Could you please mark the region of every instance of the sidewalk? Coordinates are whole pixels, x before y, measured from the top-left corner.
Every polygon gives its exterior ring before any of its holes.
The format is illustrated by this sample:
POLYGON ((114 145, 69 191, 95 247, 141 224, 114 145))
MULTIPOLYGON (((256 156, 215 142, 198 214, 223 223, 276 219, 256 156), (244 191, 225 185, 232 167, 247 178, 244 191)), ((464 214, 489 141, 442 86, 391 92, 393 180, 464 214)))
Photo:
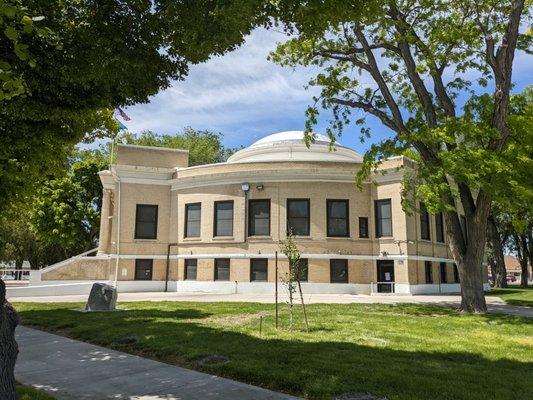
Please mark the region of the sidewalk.
POLYGON ((16 367, 16 379, 23 384, 44 390, 59 400, 110 399, 153 400, 161 399, 170 400, 236 399, 243 400, 287 400, 296 398, 257 387, 139 357, 28 328, 19 325, 16 332, 20 350, 16 367))

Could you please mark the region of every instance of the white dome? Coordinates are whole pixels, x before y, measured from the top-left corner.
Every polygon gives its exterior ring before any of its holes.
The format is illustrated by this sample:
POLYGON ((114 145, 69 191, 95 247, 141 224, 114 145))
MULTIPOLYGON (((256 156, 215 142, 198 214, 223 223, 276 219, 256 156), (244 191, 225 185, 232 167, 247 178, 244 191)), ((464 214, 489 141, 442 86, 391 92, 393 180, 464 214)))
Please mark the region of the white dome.
POLYGON ((308 148, 304 141, 304 131, 286 131, 269 135, 257 141, 250 146, 235 153, 228 159, 227 163, 244 162, 271 162, 294 161, 306 161, 339 162, 359 163, 362 162, 362 156, 353 150, 338 144, 330 145, 330 141, 328 137, 320 134, 313 133, 315 140, 308 148))
MULTIPOLYGON (((285 144, 289 144, 294 143, 299 144, 303 142, 304 136, 304 131, 283 131, 285 132, 280 132, 269 135, 253 143, 250 147, 255 147, 267 145, 285 144)), ((321 134, 313 133, 315 139, 314 143, 318 143, 329 144, 330 142, 329 138, 321 134)))

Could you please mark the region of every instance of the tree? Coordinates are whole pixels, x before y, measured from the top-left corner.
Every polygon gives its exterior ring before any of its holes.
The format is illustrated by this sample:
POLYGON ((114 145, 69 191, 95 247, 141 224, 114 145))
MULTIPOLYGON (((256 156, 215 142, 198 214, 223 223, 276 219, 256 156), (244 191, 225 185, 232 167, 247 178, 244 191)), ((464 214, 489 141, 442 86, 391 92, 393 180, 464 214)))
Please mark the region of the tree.
POLYGON ((146 1, 8 0, 0 3, 0 77, 4 97, 0 99, 0 209, 4 208, 14 196, 29 194, 43 180, 59 171, 70 154, 72 146, 81 141, 91 141, 97 137, 114 136, 118 127, 112 112, 116 107, 145 102, 154 94, 186 76, 189 62, 202 62, 214 54, 220 54, 240 44, 260 18, 258 11, 263 1, 236 2, 221 1, 171 2, 164 0, 146 1))
POLYGON ((489 262, 494 271, 495 279, 495 286, 500 287, 505 286, 506 280, 506 274, 502 251, 506 247, 518 255, 523 271, 522 285, 527 286, 528 264, 533 257, 533 242, 532 238, 533 220, 533 86, 528 86, 523 93, 511 96, 510 111, 508 126, 511 132, 511 140, 501 156, 507 159, 506 164, 512 166, 506 174, 507 180, 506 184, 496 186, 493 195, 493 205, 488 227, 489 262))
POLYGON ((161 135, 151 131, 143 131, 137 135, 126 132, 121 139, 128 144, 184 149, 189 150, 189 165, 193 166, 220 162, 224 162, 236 150, 223 147, 222 141, 222 134, 213 132, 206 130, 195 130, 190 127, 186 127, 182 132, 175 135, 163 134, 161 135))
MULTIPOLYGON (((447 238, 460 275, 462 300, 460 309, 470 312, 486 312, 483 285, 483 261, 488 219, 491 209, 492 193, 497 185, 505 185, 508 171, 512 166, 502 154, 507 148, 511 135, 508 121, 513 61, 517 48, 531 47, 532 36, 518 32, 522 23, 531 11, 522 0, 511 1, 481 0, 465 2, 403 0, 405 1, 367 2, 363 8, 351 4, 326 1, 314 3, 280 2, 278 16, 295 36, 279 46, 271 58, 280 65, 320 67, 320 72, 309 84, 320 88, 320 94, 307 112, 307 132, 316 122, 320 108, 330 110, 333 116, 331 124, 327 131, 332 141, 352 122, 364 124, 366 114, 376 119, 392 132, 391 138, 374 145, 365 155, 363 167, 358 176, 361 183, 384 157, 400 154, 407 148, 414 148, 421 158, 415 174, 411 174, 406 182, 407 188, 426 204, 429 212, 444 212, 447 238), (473 96, 471 77, 477 72, 477 85, 491 84, 493 96, 473 96), (484 109, 491 114, 487 123, 485 118, 477 118, 477 103, 486 102, 484 109), (463 96, 470 93, 472 97, 461 108, 463 96), (460 215, 466 218, 465 231, 461 230, 460 215), (364 114, 353 122, 353 112, 364 114)), ((370 137, 371 132, 363 126, 362 139, 370 137)), ((406 199, 405 206, 414 208, 414 204, 406 199)))
POLYGON ((33 200, 33 209, 29 221, 31 230, 35 235, 38 242, 46 248, 60 248, 63 252, 61 259, 67 258, 95 247, 97 242, 100 222, 100 213, 102 198, 102 190, 97 173, 107 167, 107 161, 96 151, 77 152, 68 173, 64 176, 46 182, 37 192, 33 200))
POLYGON ((280 241, 280 248, 283 254, 287 257, 289 269, 283 281, 287 288, 289 296, 289 329, 292 329, 293 325, 293 317, 294 295, 298 289, 300 296, 303 309, 305 322, 307 332, 309 328, 301 285, 301 281, 303 273, 300 256, 301 254, 294 240, 294 236, 290 230, 285 241, 280 241))
POLYGON ((64 173, 44 183, 32 194, 11 203, 0 218, 0 261, 14 261, 19 268, 24 260, 28 260, 32 268, 41 268, 95 247, 99 228, 102 190, 97 172, 107 167, 107 160, 101 152, 95 150, 75 151, 71 157, 64 173))
POLYGON ((4 281, 0 279, 0 398, 7 400, 14 400, 18 399, 14 370, 18 352, 18 346, 15 337, 15 329, 19 322, 18 316, 15 310, 6 299, 6 289, 4 281))

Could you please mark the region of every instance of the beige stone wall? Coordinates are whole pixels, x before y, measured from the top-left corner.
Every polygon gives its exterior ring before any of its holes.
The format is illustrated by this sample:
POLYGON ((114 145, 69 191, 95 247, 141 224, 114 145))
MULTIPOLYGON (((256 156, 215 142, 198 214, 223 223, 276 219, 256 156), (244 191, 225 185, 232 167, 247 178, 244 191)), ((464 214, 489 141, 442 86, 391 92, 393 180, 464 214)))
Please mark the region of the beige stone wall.
MULTIPOLYGON (((149 185, 129 183, 121 183, 120 188, 120 223, 121 227, 120 232, 120 254, 166 254, 169 240, 169 236, 171 209, 170 205, 171 201, 171 192, 169 186, 159 185, 149 185), (135 230, 136 204, 149 204, 158 206, 157 237, 155 240, 149 239, 135 239, 135 230)), ((118 238, 116 227, 114 225, 112 242, 117 242, 118 238)), ((116 211, 114 217, 114 222, 118 223, 118 216, 116 211)), ((112 247, 113 253, 116 253, 116 245, 112 247)))
POLYGON ((97 260, 92 260, 89 258, 80 259, 74 260, 69 264, 51 271, 42 273, 41 278, 43 281, 58 280, 107 280, 109 276, 109 260, 105 260, 101 259, 97 260))
POLYGON ((188 167, 188 151, 186 150, 161 148, 153 147, 129 145, 117 145, 117 164, 122 165, 131 165, 147 167, 165 168, 188 167))
MULTIPOLYGON (((419 237, 419 215, 407 216, 401 208, 401 166, 416 167, 402 157, 384 162, 379 169, 390 172, 373 183, 367 183, 361 192, 351 182, 262 182, 262 178, 292 171, 321 174, 355 174, 360 166, 351 163, 296 162, 220 164, 176 170, 173 183, 185 179, 190 182, 222 174, 232 174, 238 178, 239 174, 257 173, 257 180, 249 180, 250 186, 249 199, 271 199, 271 231, 268 237, 245 237, 245 199, 240 183, 213 185, 184 189, 172 190, 172 186, 126 182, 121 184, 121 212, 120 255, 166 255, 168 243, 179 243, 178 248, 172 247, 171 254, 212 254, 213 258, 198 260, 198 280, 214 280, 214 258, 231 254, 264 254, 279 251, 279 241, 286 238, 287 198, 309 198, 311 207, 310 236, 296 238, 302 253, 329 254, 353 254, 375 256, 384 252, 450 258, 447 246, 433 242, 436 236, 434 218, 431 218, 432 241, 422 241, 419 237), (327 238, 326 199, 348 199, 349 204, 350 238, 327 238), (158 234, 156 240, 142 240, 134 238, 136 204, 158 204, 158 234), (213 236, 214 201, 232 200, 234 205, 233 236, 218 238, 213 236), (393 219, 393 237, 375 239, 374 200, 391 198, 393 219), (185 204, 199 202, 201 206, 201 238, 184 238, 185 204), (359 238, 359 217, 368 217, 370 238, 359 238), (415 244, 398 246, 393 240, 413 240, 415 244)), ((160 158, 158 166, 167 167, 172 163, 183 162, 183 153, 144 153, 143 149, 125 147, 119 149, 120 162, 146 166, 155 166, 148 159, 160 158)), ((377 280, 376 261, 349 260, 349 282, 354 283, 369 283, 377 280)), ((401 264, 395 261, 395 281, 405 283, 425 283, 423 262, 408 261, 401 264)), ((309 282, 329 282, 329 260, 311 259, 309 263, 309 282)), ((250 279, 250 259, 234 259, 230 261, 230 279, 245 282, 250 279)), ((119 261, 119 279, 134 279, 134 259, 119 261)), ((170 262, 170 279, 184 279, 184 260, 170 262)), ((164 279, 167 260, 154 260, 153 279, 164 279)), ((110 242, 118 241, 117 222, 117 204, 115 204, 110 242)), ((274 280, 274 259, 268 262, 268 280, 274 280)), ((279 260, 280 277, 286 269, 286 261, 279 260)), ((113 254, 117 251, 117 244, 108 246, 113 254)), ((117 187, 112 198, 117 202, 117 187)), ((453 280, 453 271, 448 271, 449 275, 453 280)))

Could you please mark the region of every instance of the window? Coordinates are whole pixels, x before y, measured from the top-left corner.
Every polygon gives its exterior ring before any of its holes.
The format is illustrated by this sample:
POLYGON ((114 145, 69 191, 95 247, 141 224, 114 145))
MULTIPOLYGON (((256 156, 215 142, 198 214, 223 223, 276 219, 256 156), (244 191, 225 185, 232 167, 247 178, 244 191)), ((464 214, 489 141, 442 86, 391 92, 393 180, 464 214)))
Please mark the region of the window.
POLYGON ((158 205, 151 205, 137 204, 136 209, 135 239, 157 239, 157 229, 158 205))
POLYGON ((310 203, 309 199, 287 199, 287 233, 292 230, 292 234, 298 236, 310 236, 310 203))
POLYGON ((197 278, 197 259, 185 259, 185 264, 184 279, 187 280, 196 280, 197 278))
POLYGON ((440 265, 440 282, 443 283, 447 283, 447 277, 446 264, 445 262, 441 262, 440 265))
POLYGON ((348 264, 347 260, 343 259, 331 259, 330 262, 330 283, 348 283, 348 264))
POLYGON ((426 240, 430 240, 430 225, 429 214, 424 203, 420 203, 420 221, 421 239, 426 240))
POLYGON ((348 210, 349 204, 348 200, 327 200, 327 237, 349 237, 349 212, 348 210))
POLYGON ((368 218, 366 217, 359 217, 359 237, 362 238, 368 238, 369 236, 368 218))
POLYGON ((376 237, 381 237, 392 236, 392 220, 391 203, 391 199, 386 199, 382 200, 376 200, 375 203, 376 234, 376 237))
POLYGON ((457 266, 454 262, 453 270, 454 276, 454 282, 456 283, 460 283, 459 275, 457 266))
POLYGON ((435 215, 436 239, 436 241, 441 243, 445 243, 444 230, 444 225, 443 214, 444 213, 440 212, 435 215))
POLYGON ((185 204, 185 237, 200 237, 201 227, 201 203, 194 203, 190 204, 185 204))
POLYGON ((153 259, 136 259, 135 262, 135 275, 134 279, 137 280, 152 280, 153 263, 153 259))
POLYGON ((300 281, 303 282, 307 282, 308 280, 308 259, 300 259, 299 261, 300 277, 300 281))
POLYGON ((249 200, 249 236, 270 236, 270 199, 266 199, 264 200, 249 200))
POLYGON ((233 236, 233 209, 234 205, 233 201, 218 201, 214 203, 215 207, 214 226, 214 236, 233 236))
POLYGON ((425 261, 425 270, 426 284, 432 284, 433 282, 432 265, 431 261, 425 261))
POLYGON ((217 281, 229 281, 230 279, 230 259, 215 259, 215 264, 214 279, 217 281))
POLYGON ((250 259, 250 281, 267 281, 268 274, 267 269, 267 259, 250 259))

